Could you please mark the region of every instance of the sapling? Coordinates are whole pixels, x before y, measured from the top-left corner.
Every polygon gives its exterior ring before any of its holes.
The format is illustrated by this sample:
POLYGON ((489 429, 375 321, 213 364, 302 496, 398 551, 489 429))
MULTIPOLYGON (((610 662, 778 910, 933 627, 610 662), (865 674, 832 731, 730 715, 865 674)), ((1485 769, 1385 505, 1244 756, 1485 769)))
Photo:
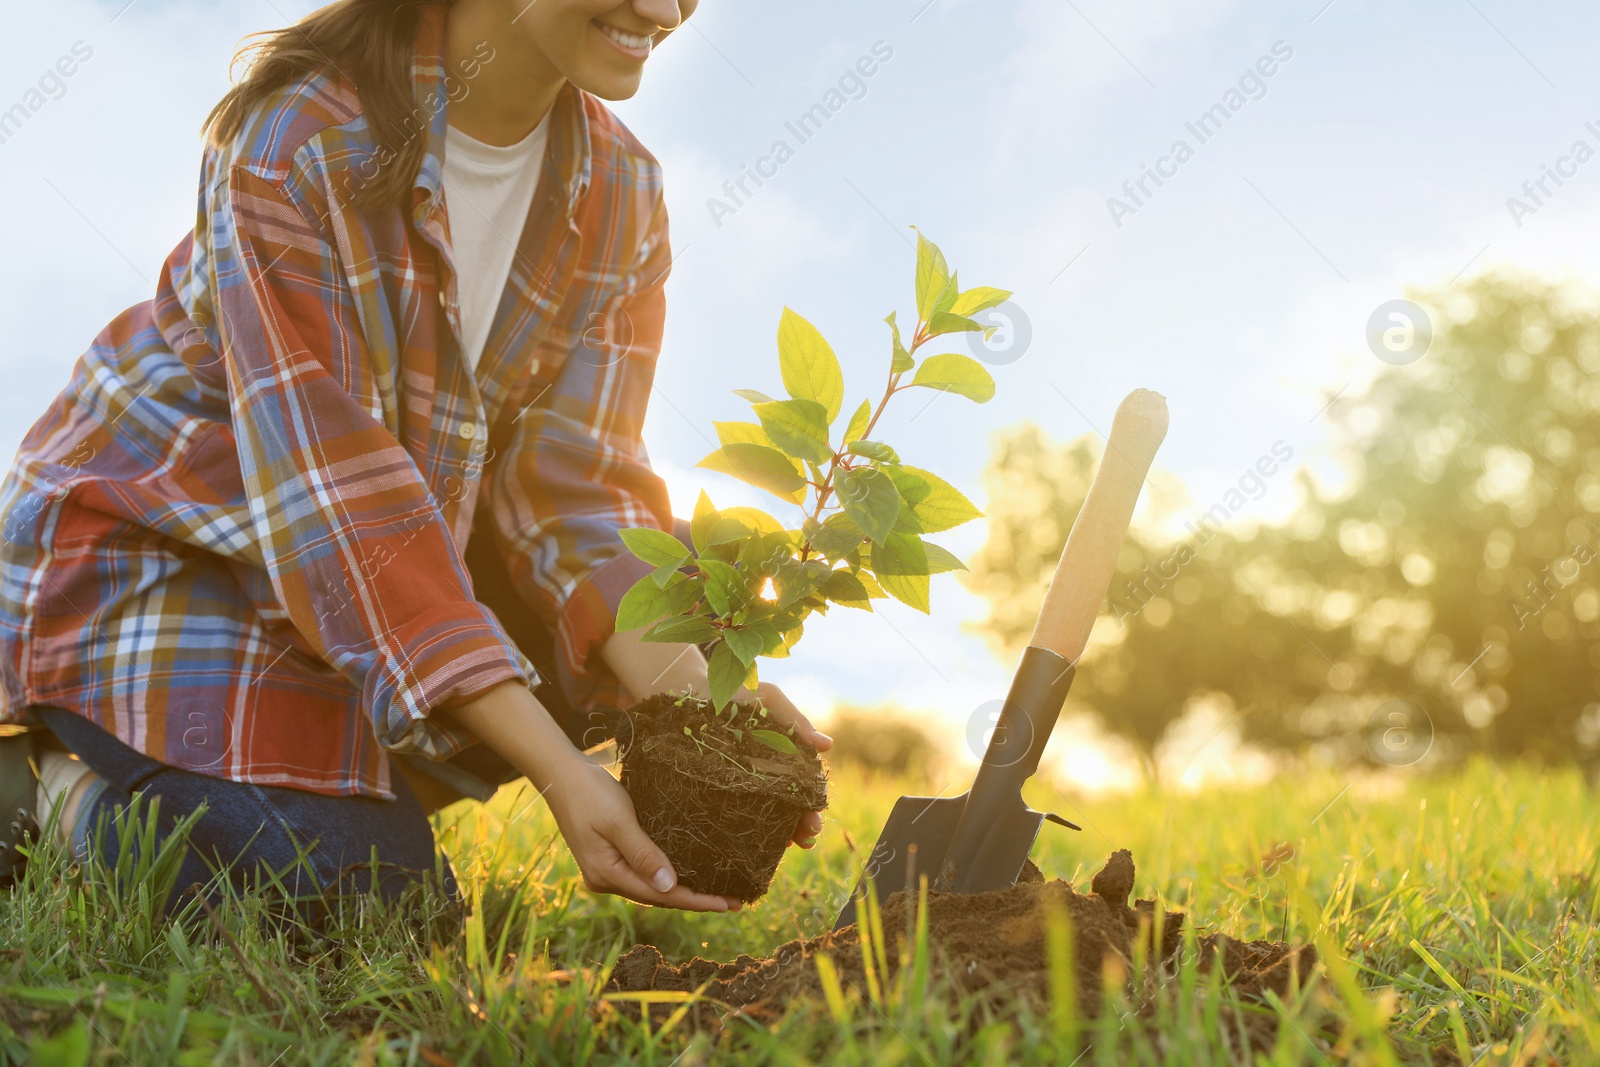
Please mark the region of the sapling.
MULTIPOLYGON (((717 509, 702 490, 692 518, 692 551, 673 535, 653 528, 627 528, 621 535, 631 553, 656 569, 632 587, 620 603, 616 624, 620 632, 646 627, 646 641, 698 644, 708 649, 710 701, 718 718, 741 686, 757 686, 757 657, 787 658, 801 637, 808 619, 836 605, 872 611, 871 601, 888 596, 928 613, 931 575, 966 568, 951 552, 925 538, 981 516, 964 495, 937 474, 902 462, 898 450, 876 433, 884 412, 897 395, 913 389, 947 392, 982 404, 994 396, 994 380, 980 362, 959 353, 920 354, 935 339, 968 332, 993 332, 971 316, 1009 299, 1010 292, 990 287, 962 289, 939 249, 919 232, 915 277, 916 321, 907 341, 894 312, 886 316, 890 345, 887 383, 879 398, 861 400, 838 430, 846 387, 836 353, 813 324, 786 307, 776 335, 785 400, 744 388, 734 392, 751 404, 756 421, 714 423, 721 446, 698 465, 732 475, 800 509, 796 526, 750 506, 717 509)), ((730 711, 724 726, 784 753, 797 751, 786 733, 769 727, 763 710, 730 711)))

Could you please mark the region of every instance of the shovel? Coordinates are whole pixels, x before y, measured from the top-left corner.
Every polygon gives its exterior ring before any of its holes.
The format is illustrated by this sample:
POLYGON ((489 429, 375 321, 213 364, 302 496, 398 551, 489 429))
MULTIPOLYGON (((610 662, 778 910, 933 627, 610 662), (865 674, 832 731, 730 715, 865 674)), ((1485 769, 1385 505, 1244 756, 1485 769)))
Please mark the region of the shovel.
POLYGON ((1021 787, 1034 773, 1070 687, 1076 666, 1105 597, 1141 486, 1169 423, 1162 395, 1142 389, 1129 394, 1119 406, 1099 468, 1065 544, 1028 647, 1024 650, 980 767, 968 792, 954 797, 900 797, 834 929, 855 923, 857 905, 871 881, 878 901, 901 889, 915 889, 922 874, 936 891, 970 893, 1000 889, 1016 884, 1044 819, 1075 830, 1081 828, 1058 815, 1031 810, 1022 799, 1021 787))

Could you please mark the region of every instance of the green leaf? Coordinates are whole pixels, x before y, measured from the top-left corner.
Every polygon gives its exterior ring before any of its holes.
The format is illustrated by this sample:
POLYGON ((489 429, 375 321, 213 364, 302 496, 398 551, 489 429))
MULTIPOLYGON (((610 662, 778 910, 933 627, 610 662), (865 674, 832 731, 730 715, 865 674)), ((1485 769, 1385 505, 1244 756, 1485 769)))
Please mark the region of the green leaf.
POLYGON ((930 574, 937 574, 960 570, 967 570, 966 566, 952 553, 943 547, 923 540, 922 545, 926 554, 928 568, 930 574))
POLYGON ((1013 294, 1009 291, 991 287, 978 286, 962 292, 950 310, 953 315, 970 316, 978 312, 997 306, 1009 299, 1013 294))
POLYGON ((737 421, 714 421, 713 425, 716 431, 720 444, 725 446, 731 444, 753 444, 768 447, 775 447, 773 442, 762 427, 757 423, 737 421))
POLYGON ((935 304, 933 314, 929 317, 930 321, 937 318, 942 314, 949 313, 958 297, 960 289, 957 273, 953 270, 946 284, 935 304))
POLYGON ((639 527, 622 529, 620 533, 621 539, 635 557, 655 567, 676 567, 684 562, 690 555, 689 549, 672 534, 653 528, 639 527))
POLYGON ((752 403, 756 403, 771 402, 773 398, 759 391, 750 389, 734 389, 734 394, 752 403))
POLYGON ((798 754, 799 750, 788 736, 776 731, 765 729, 757 729, 750 731, 753 737, 767 747, 775 751, 786 754, 798 754))
POLYGON ((855 572, 857 578, 861 583, 870 599, 885 599, 889 596, 869 571, 864 569, 855 572))
POLYGON ((804 630, 803 623, 797 622, 793 627, 784 629, 782 633, 784 648, 782 655, 787 655, 803 636, 804 630))
POLYGON ((872 552, 872 569, 882 588, 897 600, 925 613, 930 612, 928 560, 922 542, 914 536, 903 534, 894 534, 881 545, 875 545, 872 552))
POLYGON ((706 536, 706 544, 713 547, 744 539, 750 535, 751 529, 736 518, 723 514, 712 524, 706 536))
POLYGON ((658 588, 665 588, 670 581, 673 575, 677 573, 681 564, 669 564, 658 567, 649 575, 658 588))
POLYGON ((738 562, 743 567, 746 581, 749 586, 759 588, 762 576, 769 575, 774 571, 781 560, 792 555, 790 537, 787 532, 780 531, 774 534, 756 534, 747 538, 741 546, 738 555, 738 562))
MULTIPOLYGON (((714 422, 720 443, 725 447, 732 445, 753 445, 779 451, 760 424, 747 422, 714 422)), ((804 488, 785 493, 776 494, 793 503, 801 503, 804 499, 804 488)), ((806 471, 799 461, 791 460, 790 464, 796 476, 804 480, 806 471)), ((723 514, 732 514, 740 510, 753 511, 757 509, 731 509, 723 509, 723 514)), ((745 518, 746 525, 753 525, 749 519, 745 518)))
POLYGON ((918 242, 915 287, 919 321, 927 321, 936 309, 937 303, 949 281, 949 270, 943 253, 918 230, 918 242))
POLYGON ((903 464, 901 465, 887 465, 881 468, 893 481, 906 504, 913 507, 929 498, 933 491, 932 474, 903 464))
POLYGON ((724 446, 703 459, 698 465, 703 468, 730 474, 749 484, 790 499, 797 493, 802 495, 807 480, 796 469, 788 457, 778 450, 759 445, 737 443, 724 446))
POLYGON ((647 641, 669 643, 701 644, 714 638, 718 631, 705 619, 699 616, 679 615, 662 620, 643 634, 642 639, 647 641))
POLYGON ((735 506, 722 510, 720 514, 724 517, 735 519, 751 530, 765 534, 786 532, 783 524, 769 514, 754 507, 735 506))
POLYGON ((892 333, 892 351, 891 374, 900 374, 910 370, 914 365, 914 359, 904 346, 896 320, 896 313, 892 312, 883 320, 890 326, 892 333))
POLYGON ((713 650, 708 663, 708 677, 711 700, 715 709, 720 712, 744 683, 748 673, 748 666, 739 660, 726 642, 719 642, 713 650))
POLYGON ((899 457, 893 448, 884 443, 864 440, 857 440, 848 445, 846 449, 847 453, 864 456, 870 459, 890 463, 899 463, 899 457))
POLYGON ((762 621, 751 625, 749 629, 759 635, 763 642, 761 654, 770 656, 776 654, 787 655, 784 639, 784 626, 780 624, 780 620, 791 628, 798 625, 798 620, 791 615, 786 615, 773 620, 762 621))
POLYGON ((945 480, 925 470, 903 465, 884 469, 915 514, 924 532, 933 533, 948 530, 983 515, 959 490, 945 480))
POLYGON ((834 456, 828 440, 829 420, 822 404, 814 400, 796 399, 757 404, 754 409, 767 436, 777 448, 792 457, 816 463, 825 463, 834 456))
POLYGON ((828 426, 837 416, 843 401, 843 376, 838 360, 829 344, 812 324, 786 307, 781 317, 778 334, 779 361, 783 382, 791 397, 819 402, 824 408, 828 426))
POLYGON ((650 576, 643 577, 631 587, 619 602, 615 624, 616 632, 626 632, 652 625, 663 617, 680 613, 698 599, 699 587, 682 574, 675 574, 665 587, 658 587, 650 576), (690 597, 688 604, 681 603, 686 595, 690 597))
POLYGON ((959 332, 984 332, 987 327, 967 317, 948 312, 935 312, 928 326, 928 336, 936 336, 959 332))
POLYGON ((746 598, 745 584, 741 575, 732 565, 719 560, 702 558, 696 562, 704 576, 706 600, 719 617, 725 618, 745 602, 746 598))
POLYGON ((775 606, 779 609, 786 609, 814 592, 820 580, 796 560, 791 559, 780 563, 773 577, 775 591, 777 595, 775 606))
POLYGON ((921 363, 911 384, 956 393, 980 403, 986 402, 993 397, 995 390, 994 379, 980 363, 968 356, 957 354, 943 354, 930 357, 921 363))
POLYGON ((926 532, 923 527, 914 510, 902 495, 902 506, 892 532, 897 533, 921 534, 926 532))
POLYGON ((849 571, 841 568, 833 571, 826 582, 821 587, 821 592, 830 600, 845 606, 871 611, 869 593, 860 579, 849 571))
POLYGON ((735 628, 723 630, 723 641, 744 667, 748 668, 758 654, 764 650, 765 641, 761 634, 751 629, 735 628))
POLYGON ((696 606, 704 597, 704 581, 699 576, 686 577, 682 582, 673 584, 665 591, 669 593, 668 614, 675 615, 686 613, 696 606))
POLYGON ((817 559, 811 559, 802 563, 802 567, 818 585, 827 580, 834 568, 828 562, 817 559))
POLYGON ((872 571, 881 580, 887 576, 925 576, 929 574, 928 560, 924 543, 919 537, 909 534, 896 533, 887 538, 883 544, 873 544, 871 552, 872 571))
POLYGON ((828 518, 811 538, 811 548, 830 560, 838 561, 850 554, 865 539, 865 532, 845 513, 836 513, 828 518))
POLYGON ((796 559, 800 542, 794 531, 783 530, 773 534, 764 534, 762 538, 762 558, 757 565, 757 569, 765 576, 773 576, 781 566, 796 559))
POLYGON ((847 426, 844 436, 844 442, 848 444, 860 439, 865 433, 870 422, 871 412, 870 401, 864 400, 852 416, 847 426))
POLYGON ((702 551, 708 546, 705 537, 714 523, 718 514, 706 492, 702 489, 698 495, 691 523, 691 539, 697 553, 702 551))
POLYGON ((888 476, 874 468, 842 471, 835 480, 843 511, 876 543, 887 537, 892 530, 901 507, 900 494, 888 476))

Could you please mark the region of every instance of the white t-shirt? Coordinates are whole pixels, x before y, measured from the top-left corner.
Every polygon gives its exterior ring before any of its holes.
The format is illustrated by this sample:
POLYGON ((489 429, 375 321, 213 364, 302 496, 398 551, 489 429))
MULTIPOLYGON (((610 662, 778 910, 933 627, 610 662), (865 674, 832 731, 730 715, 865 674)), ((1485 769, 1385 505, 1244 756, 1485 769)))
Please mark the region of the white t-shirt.
POLYGON ((447 125, 443 180, 457 283, 463 353, 471 367, 476 368, 487 338, 541 174, 549 125, 549 114, 517 144, 503 147, 487 145, 447 125))

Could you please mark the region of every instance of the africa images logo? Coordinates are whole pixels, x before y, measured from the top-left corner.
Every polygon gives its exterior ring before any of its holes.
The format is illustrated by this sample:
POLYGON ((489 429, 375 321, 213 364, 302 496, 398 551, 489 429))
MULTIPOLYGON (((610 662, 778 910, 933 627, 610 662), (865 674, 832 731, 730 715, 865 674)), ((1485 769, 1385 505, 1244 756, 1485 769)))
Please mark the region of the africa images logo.
POLYGON ((1141 174, 1122 183, 1124 199, 1113 195, 1106 200, 1111 219, 1119 230, 1125 218, 1135 214, 1171 179, 1177 176, 1180 167, 1195 157, 1197 148, 1215 138, 1230 119, 1250 102, 1264 98, 1268 92, 1268 80, 1294 56, 1294 50, 1287 42, 1279 40, 1237 79, 1237 84, 1226 89, 1220 99, 1184 126, 1194 143, 1183 137, 1176 139, 1167 153, 1157 158, 1154 165, 1141 164, 1141 174))
POLYGON ((783 126, 794 142, 787 137, 776 138, 767 152, 750 164, 740 164, 740 176, 723 181, 722 190, 725 198, 708 197, 706 203, 712 220, 718 229, 753 197, 752 182, 757 190, 779 175, 780 168, 795 158, 797 149, 816 137, 827 123, 850 102, 864 99, 869 92, 868 80, 877 74, 894 56, 894 48, 880 39, 872 45, 868 55, 863 55, 840 75, 835 85, 825 91, 822 98, 783 126))
POLYGON ((29 120, 51 101, 61 99, 68 91, 67 79, 72 77, 94 56, 94 49, 86 41, 80 40, 73 43, 68 54, 63 55, 37 79, 36 85, 26 90, 19 101, 0 111, 0 144, 5 144, 15 137, 29 120))

